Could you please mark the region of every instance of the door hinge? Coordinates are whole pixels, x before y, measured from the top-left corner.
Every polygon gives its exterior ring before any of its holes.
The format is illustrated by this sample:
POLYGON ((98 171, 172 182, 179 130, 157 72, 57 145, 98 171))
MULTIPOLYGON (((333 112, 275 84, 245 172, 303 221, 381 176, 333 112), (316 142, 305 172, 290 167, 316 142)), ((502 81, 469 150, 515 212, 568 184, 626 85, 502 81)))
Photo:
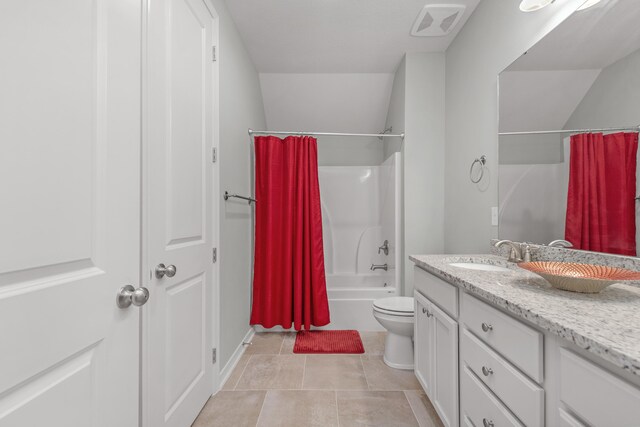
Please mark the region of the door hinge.
POLYGON ((217 61, 217 59, 216 46, 212 46, 212 60, 213 62, 217 61))
POLYGON ((212 251, 212 262, 215 263, 217 262, 217 248, 213 248, 212 251))
POLYGON ((218 349, 214 348, 212 350, 212 363, 215 364, 217 360, 217 350, 218 349))
POLYGON ((218 148, 214 147, 212 149, 212 163, 216 163, 217 161, 217 149, 218 148))

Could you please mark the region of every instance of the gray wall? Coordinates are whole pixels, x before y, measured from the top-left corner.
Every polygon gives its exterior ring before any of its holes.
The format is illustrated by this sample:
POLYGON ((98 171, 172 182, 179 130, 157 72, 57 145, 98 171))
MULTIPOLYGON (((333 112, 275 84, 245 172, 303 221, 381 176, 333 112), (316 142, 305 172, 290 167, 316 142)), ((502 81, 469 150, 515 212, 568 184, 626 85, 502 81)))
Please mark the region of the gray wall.
MULTIPOLYGON (((394 133, 399 134, 405 132, 405 96, 406 74, 406 56, 404 56, 394 75, 393 83, 389 103, 385 128, 392 127, 394 133)), ((384 157, 385 161, 391 154, 402 150, 402 141, 397 138, 386 138, 383 145, 384 157)))
MULTIPOLYGON (((318 166, 375 166, 380 165, 383 161, 383 143, 376 137, 338 137, 318 136, 318 166)), ((376 132, 381 132, 382 121, 379 128, 376 132)))
POLYGON ((626 57, 603 69, 566 124, 564 129, 575 129, 607 127, 637 126, 640 122, 640 49, 626 57))
POLYGON ((403 150, 404 202, 404 241, 405 259, 404 294, 413 296, 413 263, 408 262, 407 256, 413 254, 442 253, 444 248, 444 196, 445 94, 445 57, 443 53, 411 53, 406 55, 405 122, 405 138, 403 150))
MULTIPOLYGON (((227 190, 243 194, 249 194, 251 190, 250 147, 247 131, 250 127, 255 129, 266 128, 266 123, 258 75, 223 0, 212 0, 220 19, 220 50, 219 54, 220 78, 220 145, 219 150, 220 184, 221 191, 227 190)), ((220 322, 225 327, 220 328, 219 362, 222 370, 249 329, 252 257, 252 231, 251 208, 246 203, 222 202, 220 206, 220 236, 219 261, 220 269, 220 322)))
POLYGON ((517 1, 483 0, 446 52, 446 138, 445 161, 445 251, 449 253, 486 253, 490 239, 497 237, 497 227, 491 226, 491 206, 498 206, 497 175, 497 134, 498 102, 497 77, 499 73, 580 6, 583 0, 569 0, 557 2, 535 13, 523 13, 519 10, 517 1), (469 179, 469 169, 471 162, 482 154, 487 156, 488 173, 480 186, 472 184, 469 179))
POLYGON ((407 261, 407 255, 417 254, 442 253, 444 248, 443 224, 444 206, 444 107, 445 59, 443 53, 408 53, 395 74, 386 126, 392 125, 395 133, 405 132, 405 141, 388 140, 385 144, 385 152, 387 156, 398 150, 402 150, 403 172, 403 265, 403 295, 413 295, 413 264, 407 261))
MULTIPOLYGON (((377 134, 382 131, 387 112, 393 79, 393 73, 262 73, 260 78, 268 129, 291 131, 300 130, 324 132, 367 133, 377 134)), ((339 137, 319 136, 318 141, 318 161, 320 166, 379 165, 383 160, 383 150, 381 141, 376 138, 354 137, 339 137)))

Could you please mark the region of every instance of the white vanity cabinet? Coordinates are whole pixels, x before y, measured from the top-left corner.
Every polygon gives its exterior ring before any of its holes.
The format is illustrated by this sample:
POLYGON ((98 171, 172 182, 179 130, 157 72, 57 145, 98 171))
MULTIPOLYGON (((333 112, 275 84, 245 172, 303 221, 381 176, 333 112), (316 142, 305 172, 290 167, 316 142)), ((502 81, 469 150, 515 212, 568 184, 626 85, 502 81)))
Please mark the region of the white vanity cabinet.
POLYGON ((414 330, 415 374, 434 406, 445 426, 455 427, 459 425, 458 420, 459 409, 458 404, 458 323, 419 292, 415 292, 415 323, 414 330))
POLYGON ((544 331, 498 308, 494 305, 415 266, 415 328, 414 333, 415 373, 445 425, 450 426, 497 427, 501 426, 554 427, 640 427, 640 378, 616 366, 548 331, 544 331))

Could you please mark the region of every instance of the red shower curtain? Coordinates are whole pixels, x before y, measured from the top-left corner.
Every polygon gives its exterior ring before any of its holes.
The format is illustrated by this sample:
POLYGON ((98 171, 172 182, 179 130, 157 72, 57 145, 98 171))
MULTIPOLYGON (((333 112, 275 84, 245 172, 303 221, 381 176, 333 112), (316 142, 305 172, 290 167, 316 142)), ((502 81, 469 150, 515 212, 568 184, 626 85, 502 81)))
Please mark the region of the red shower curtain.
POLYGON ((569 241, 578 249, 636 256, 636 237, 635 208, 636 186, 636 155, 638 147, 638 133, 618 133, 606 135, 599 133, 573 135, 571 139, 570 171, 565 232, 565 239, 569 241))
POLYGON ((267 328, 279 325, 289 329, 293 323, 295 330, 308 329, 312 326, 323 326, 330 322, 325 276, 321 209, 317 162, 317 143, 315 138, 309 137, 289 136, 283 140, 272 136, 255 137, 255 168, 256 198, 255 253, 251 325, 259 324, 267 328))

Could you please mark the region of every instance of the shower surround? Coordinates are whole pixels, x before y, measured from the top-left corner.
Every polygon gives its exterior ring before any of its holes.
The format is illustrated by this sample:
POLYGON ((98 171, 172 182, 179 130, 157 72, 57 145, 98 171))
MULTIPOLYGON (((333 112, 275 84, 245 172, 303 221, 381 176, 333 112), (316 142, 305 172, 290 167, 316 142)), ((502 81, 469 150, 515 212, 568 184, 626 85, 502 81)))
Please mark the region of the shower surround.
POLYGON ((401 265, 400 223, 401 213, 401 165, 399 153, 395 153, 379 166, 319 166, 319 177, 322 208, 325 266, 331 321, 324 329, 384 330, 374 318, 372 312, 372 304, 374 300, 398 294, 400 271, 396 266, 401 265), (371 271, 372 264, 381 265, 387 264, 387 271, 380 269, 371 271), (381 248, 388 240, 388 256, 381 248))

